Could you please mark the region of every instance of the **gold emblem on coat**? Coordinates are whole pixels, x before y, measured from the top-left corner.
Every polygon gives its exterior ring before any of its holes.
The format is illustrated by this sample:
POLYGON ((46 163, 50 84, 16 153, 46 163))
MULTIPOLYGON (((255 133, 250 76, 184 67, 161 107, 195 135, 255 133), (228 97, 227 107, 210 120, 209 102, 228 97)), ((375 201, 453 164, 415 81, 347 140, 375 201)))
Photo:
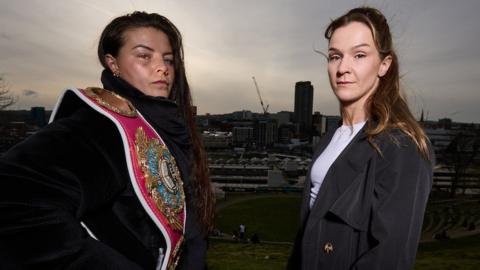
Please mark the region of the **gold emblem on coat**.
POLYGON ((328 254, 332 253, 333 251, 333 244, 329 242, 327 242, 324 246, 324 252, 328 254))

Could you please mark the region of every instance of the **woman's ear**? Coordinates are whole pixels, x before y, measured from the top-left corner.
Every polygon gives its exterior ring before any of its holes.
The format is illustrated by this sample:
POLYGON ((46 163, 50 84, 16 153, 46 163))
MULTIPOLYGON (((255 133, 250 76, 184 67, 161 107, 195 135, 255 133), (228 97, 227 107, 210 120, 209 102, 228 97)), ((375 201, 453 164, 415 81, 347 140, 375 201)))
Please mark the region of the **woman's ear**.
POLYGON ((106 54, 105 57, 105 62, 110 70, 113 74, 119 74, 119 67, 116 58, 114 57, 110 54, 106 54))
POLYGON ((382 77, 386 74, 390 67, 392 60, 392 59, 391 55, 388 55, 381 61, 380 66, 378 72, 378 77, 382 77))

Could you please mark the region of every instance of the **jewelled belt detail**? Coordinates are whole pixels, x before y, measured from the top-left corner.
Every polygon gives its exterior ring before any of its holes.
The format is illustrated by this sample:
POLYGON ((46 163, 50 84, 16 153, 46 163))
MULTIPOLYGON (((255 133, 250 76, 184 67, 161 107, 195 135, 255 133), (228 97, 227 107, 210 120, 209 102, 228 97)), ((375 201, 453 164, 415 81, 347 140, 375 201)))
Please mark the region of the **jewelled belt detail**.
POLYGON ((183 183, 176 163, 174 158, 166 146, 167 145, 155 138, 148 138, 142 127, 137 127, 135 135, 135 148, 138 158, 138 162, 145 177, 145 181, 146 189, 149 195, 155 203, 157 207, 166 218, 172 228, 178 231, 183 231, 183 222, 180 218, 180 214, 183 210, 185 197, 183 187, 183 183))
POLYGON ((75 89, 67 90, 61 100, 65 99, 65 105, 63 101, 57 105, 55 110, 65 114, 74 109, 63 110, 61 106, 80 106, 79 102, 72 102, 71 91, 90 107, 112 120, 118 129, 122 138, 129 175, 135 193, 143 207, 165 238, 167 244, 165 252, 165 257, 158 267, 163 270, 174 269, 178 263, 181 256, 184 237, 184 225, 186 217, 185 196, 180 172, 174 157, 167 147, 162 139, 128 100, 110 91, 99 88, 89 88, 85 89, 75 89))

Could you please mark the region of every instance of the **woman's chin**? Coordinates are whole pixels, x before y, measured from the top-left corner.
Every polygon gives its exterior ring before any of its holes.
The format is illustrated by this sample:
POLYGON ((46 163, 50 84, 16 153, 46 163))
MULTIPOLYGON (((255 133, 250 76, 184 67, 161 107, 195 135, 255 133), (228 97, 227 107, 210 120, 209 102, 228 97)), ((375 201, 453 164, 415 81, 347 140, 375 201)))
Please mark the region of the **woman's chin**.
POLYGON ((158 89, 149 89, 145 91, 143 90, 139 90, 142 92, 146 95, 156 97, 165 97, 165 98, 169 97, 170 91, 170 90, 166 88, 164 89, 160 89, 156 88, 158 89))

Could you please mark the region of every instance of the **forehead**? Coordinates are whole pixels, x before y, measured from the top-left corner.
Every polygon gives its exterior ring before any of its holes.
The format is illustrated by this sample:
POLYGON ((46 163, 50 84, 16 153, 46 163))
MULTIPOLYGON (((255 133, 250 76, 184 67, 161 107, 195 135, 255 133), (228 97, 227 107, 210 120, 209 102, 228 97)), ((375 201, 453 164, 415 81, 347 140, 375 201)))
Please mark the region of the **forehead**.
POLYGON ((171 46, 167 35, 162 31, 152 27, 137 27, 135 28, 131 28, 124 31, 122 35, 123 41, 123 47, 134 47, 138 45, 144 45, 154 49, 167 49, 171 50, 171 46))
POLYGON ((334 31, 329 42, 329 47, 333 47, 339 49, 348 49, 361 44, 367 44, 374 48, 375 48, 375 44, 372 33, 369 27, 363 23, 357 22, 351 22, 346 25, 338 28, 334 31))

